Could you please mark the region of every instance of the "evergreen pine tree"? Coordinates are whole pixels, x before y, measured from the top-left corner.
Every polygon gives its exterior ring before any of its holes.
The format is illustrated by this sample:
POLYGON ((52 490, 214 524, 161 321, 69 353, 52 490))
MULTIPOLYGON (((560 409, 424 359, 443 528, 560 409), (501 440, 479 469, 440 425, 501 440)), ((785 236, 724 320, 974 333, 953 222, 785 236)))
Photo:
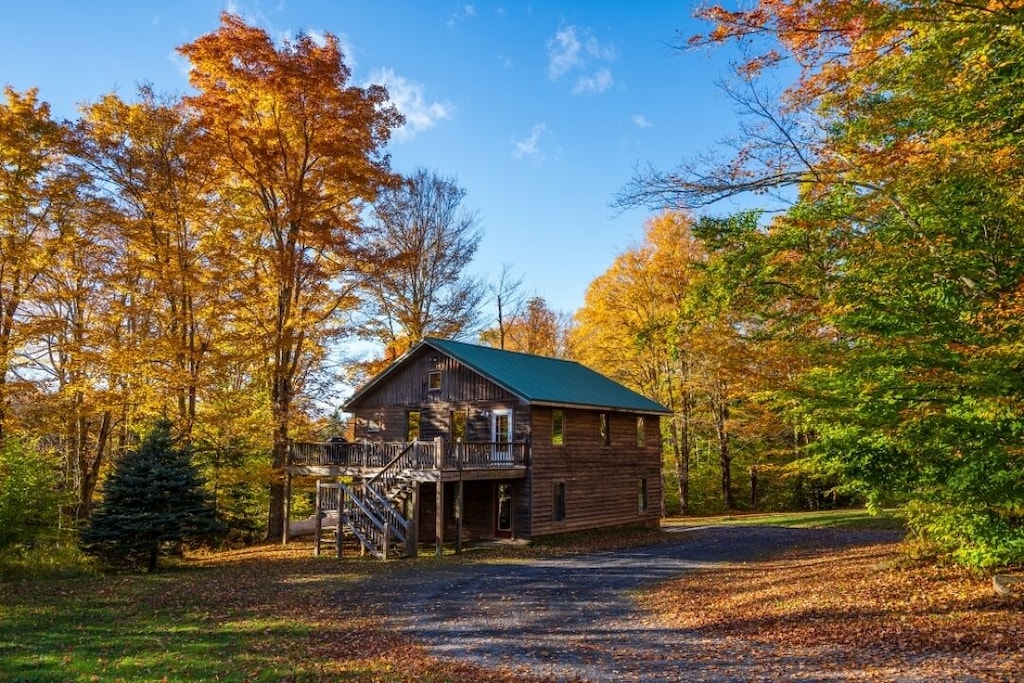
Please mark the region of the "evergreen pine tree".
POLYGON ((161 419, 136 450, 131 451, 118 461, 104 485, 104 495, 88 526, 83 529, 81 539, 84 550, 111 563, 136 567, 145 564, 149 572, 155 571, 158 556, 180 542, 210 539, 223 530, 223 525, 217 517, 211 497, 203 487, 204 482, 193 465, 188 451, 176 447, 171 434, 171 423, 161 419))

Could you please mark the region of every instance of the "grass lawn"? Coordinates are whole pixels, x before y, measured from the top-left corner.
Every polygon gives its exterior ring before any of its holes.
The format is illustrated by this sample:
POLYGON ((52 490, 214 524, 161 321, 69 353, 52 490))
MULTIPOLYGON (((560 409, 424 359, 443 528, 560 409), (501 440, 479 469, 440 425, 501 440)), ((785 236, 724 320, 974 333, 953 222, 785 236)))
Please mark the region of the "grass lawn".
POLYGON ((676 517, 665 520, 666 525, 690 527, 705 526, 753 525, 760 526, 782 526, 798 528, 820 528, 874 530, 900 530, 904 528, 904 522, 898 510, 884 510, 874 515, 863 509, 845 509, 790 513, 739 513, 707 517, 676 517))
MULTIPOLYGON (((507 547, 383 564, 373 559, 313 557, 309 543, 258 547, 194 557, 153 574, 116 574, 0 582, 0 681, 64 682, 343 681, 387 683, 401 681, 524 681, 523 676, 433 660, 408 639, 387 630, 364 600, 362 582, 384 572, 414 572, 427 567, 646 544, 666 537, 660 530, 634 530, 574 535, 529 547, 507 547)), ((820 632, 822 613, 859 616, 854 629, 867 643, 886 642, 886 632, 899 619, 901 640, 924 647, 947 634, 959 634, 966 653, 981 647, 1004 663, 1007 644, 1017 642, 1024 629, 1020 600, 999 601, 983 577, 902 563, 896 546, 850 551, 821 560, 800 558, 713 572, 697 572, 651 590, 644 599, 644 609, 677 627, 718 635, 766 639, 773 644, 807 646, 820 632), (730 615, 749 615, 756 606, 765 617, 752 632, 751 619, 730 620, 730 615), (825 593, 841 601, 823 606, 819 601, 799 602, 825 593), (774 605, 779 614, 763 612, 763 605, 774 605)), ((742 522, 821 526, 858 525, 858 512, 783 516, 746 516, 742 522)), ((738 519, 672 521, 696 525, 736 523, 738 519)), ((1024 667, 1022 658, 1010 663, 1024 667)))
POLYGON ((158 681, 396 681, 501 680, 495 676, 455 665, 438 665, 414 646, 381 629, 379 620, 359 608, 357 600, 346 597, 346 588, 378 571, 408 571, 409 562, 386 567, 370 559, 313 558, 308 544, 294 544, 286 548, 266 546, 240 551, 219 553, 152 574, 120 574, 80 578, 0 583, 0 680, 41 682, 158 681))

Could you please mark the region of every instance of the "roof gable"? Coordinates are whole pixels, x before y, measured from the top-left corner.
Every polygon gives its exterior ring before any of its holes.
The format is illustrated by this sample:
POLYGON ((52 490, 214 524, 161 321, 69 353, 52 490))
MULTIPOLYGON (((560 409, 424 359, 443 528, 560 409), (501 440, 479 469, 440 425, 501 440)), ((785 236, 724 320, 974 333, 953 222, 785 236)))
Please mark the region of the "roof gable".
POLYGON ((528 402, 536 404, 570 406, 662 414, 670 413, 667 408, 576 362, 498 349, 490 347, 428 337, 358 391, 346 404, 346 408, 356 401, 422 347, 427 346, 453 358, 475 372, 528 402))

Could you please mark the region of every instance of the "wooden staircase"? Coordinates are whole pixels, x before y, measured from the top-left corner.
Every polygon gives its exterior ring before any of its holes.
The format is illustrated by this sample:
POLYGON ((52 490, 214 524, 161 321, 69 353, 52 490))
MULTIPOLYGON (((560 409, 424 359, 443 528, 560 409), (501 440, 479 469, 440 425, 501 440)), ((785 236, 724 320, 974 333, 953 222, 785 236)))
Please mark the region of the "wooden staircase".
POLYGON ((322 526, 321 520, 332 513, 337 515, 338 522, 334 529, 334 542, 337 553, 341 555, 345 533, 351 533, 358 542, 362 553, 369 553, 385 561, 396 556, 414 556, 416 552, 415 532, 403 511, 415 488, 415 480, 411 475, 415 465, 412 456, 415 443, 411 443, 370 478, 351 484, 317 482, 316 505, 317 524, 314 533, 315 552, 319 555, 325 531, 330 531, 330 527, 322 526))

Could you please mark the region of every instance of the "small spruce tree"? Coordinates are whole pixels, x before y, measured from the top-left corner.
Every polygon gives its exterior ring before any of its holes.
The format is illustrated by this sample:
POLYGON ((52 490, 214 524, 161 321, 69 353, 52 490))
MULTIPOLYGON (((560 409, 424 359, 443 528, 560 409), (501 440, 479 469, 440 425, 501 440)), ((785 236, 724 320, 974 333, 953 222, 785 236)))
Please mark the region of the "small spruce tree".
POLYGON ((103 497, 81 535, 83 550, 112 564, 134 567, 145 565, 150 572, 156 570, 158 556, 181 542, 208 540, 222 532, 224 524, 218 519, 211 497, 204 488, 204 482, 193 465, 188 451, 175 447, 169 420, 159 420, 137 450, 131 451, 118 461, 103 486, 103 497))

